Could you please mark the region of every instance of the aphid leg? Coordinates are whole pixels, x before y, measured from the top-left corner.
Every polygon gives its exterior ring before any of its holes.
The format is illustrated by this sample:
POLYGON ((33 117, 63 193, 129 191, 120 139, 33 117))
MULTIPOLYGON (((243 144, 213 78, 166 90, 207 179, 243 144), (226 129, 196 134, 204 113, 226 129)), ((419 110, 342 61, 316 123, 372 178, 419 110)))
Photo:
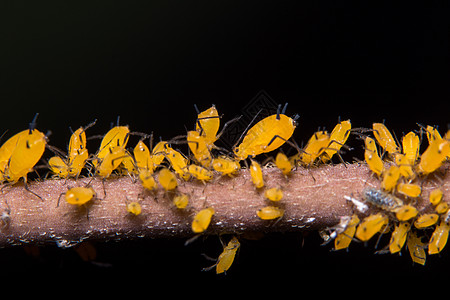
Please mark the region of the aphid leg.
POLYGON ((24 184, 25 190, 26 190, 37 197, 42 201, 44 201, 44 200, 41 196, 34 192, 30 190, 27 182, 26 177, 24 177, 24 184))
POLYGON ((221 131, 216 135, 216 139, 218 140, 225 131, 226 129, 230 124, 240 120, 242 117, 242 115, 239 116, 234 118, 226 122, 223 126, 221 131))
POLYGON ((104 195, 103 199, 107 198, 106 197, 106 193, 105 182, 106 178, 102 178, 102 184, 104 195))
POLYGON ((61 196, 67 194, 64 192, 60 194, 57 201, 57 206, 55 207, 59 207, 61 196))
POLYGON ((216 261, 214 262, 216 263, 211 266, 203 268, 202 269, 201 271, 209 271, 213 269, 213 268, 217 266, 218 262, 218 260, 213 258, 209 256, 204 253, 200 254, 206 259, 210 261, 216 261))

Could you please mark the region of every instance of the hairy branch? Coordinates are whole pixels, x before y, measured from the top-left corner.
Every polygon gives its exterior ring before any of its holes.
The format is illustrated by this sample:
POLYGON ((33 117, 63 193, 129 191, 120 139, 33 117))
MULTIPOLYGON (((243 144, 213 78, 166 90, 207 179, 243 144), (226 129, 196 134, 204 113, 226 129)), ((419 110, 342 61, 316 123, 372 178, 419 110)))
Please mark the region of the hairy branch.
MULTIPOLYGON (((294 231, 320 229, 338 224, 340 216, 353 214, 352 205, 345 200, 344 196, 353 195, 357 198, 364 187, 370 186, 379 187, 379 180, 372 175, 365 164, 353 164, 349 165, 337 164, 308 169, 300 168, 287 178, 276 168, 264 168, 265 187, 281 187, 284 192, 284 197, 279 204, 286 210, 282 219, 275 221, 265 221, 258 218, 255 211, 270 204, 264 197, 264 189, 256 190, 251 181, 248 171, 244 169, 235 178, 221 177, 205 184, 197 181, 179 182, 178 190, 190 195, 190 205, 184 210, 179 210, 170 202, 171 195, 166 193, 160 187, 156 193, 144 192, 139 181, 134 182, 128 177, 111 178, 104 182, 107 197, 103 197, 103 188, 101 179, 93 179, 91 185, 95 190, 99 199, 92 201, 88 207, 79 207, 68 204, 63 199, 57 208, 57 199, 68 187, 83 186, 92 179, 88 178, 74 180, 48 180, 30 183, 28 188, 43 197, 42 201, 24 189, 22 184, 4 188, 0 205, 4 222, 9 211, 10 219, 0 231, 0 246, 16 245, 28 243, 39 244, 57 242, 61 246, 69 246, 84 239, 103 240, 116 240, 147 237, 189 237, 194 235, 191 230, 191 224, 194 213, 205 207, 212 207, 216 210, 206 234, 229 233, 244 234, 242 233, 277 231, 294 231), (126 201, 135 201, 141 198, 142 214, 138 216, 131 215, 126 209, 126 201)), ((424 207, 430 190, 439 186, 443 191, 445 196, 450 187, 449 175, 442 178, 428 179, 423 181, 422 195, 417 205, 424 207)))

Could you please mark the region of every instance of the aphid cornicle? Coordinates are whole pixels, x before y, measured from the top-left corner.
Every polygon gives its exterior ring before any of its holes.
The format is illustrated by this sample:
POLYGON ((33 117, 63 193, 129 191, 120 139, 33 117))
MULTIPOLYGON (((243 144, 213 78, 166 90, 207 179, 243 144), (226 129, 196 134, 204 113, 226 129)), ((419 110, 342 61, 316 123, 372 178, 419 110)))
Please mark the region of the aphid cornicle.
POLYGON ((235 147, 233 151, 237 159, 242 160, 246 159, 249 156, 254 157, 257 155, 275 150, 281 146, 290 139, 296 127, 296 120, 300 117, 296 114, 292 119, 284 114, 287 107, 287 102, 282 110, 280 104, 276 114, 267 117, 257 123, 247 131, 241 143, 238 147, 235 147))

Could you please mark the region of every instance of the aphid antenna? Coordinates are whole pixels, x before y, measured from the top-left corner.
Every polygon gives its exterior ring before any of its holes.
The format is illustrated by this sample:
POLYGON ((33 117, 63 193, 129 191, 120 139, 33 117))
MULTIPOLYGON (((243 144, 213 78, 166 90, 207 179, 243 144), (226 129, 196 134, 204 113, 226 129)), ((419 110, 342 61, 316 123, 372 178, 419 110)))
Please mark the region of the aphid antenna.
POLYGON ((256 114, 251 121, 247 126, 237 141, 233 146, 232 149, 234 149, 241 141, 249 129, 250 127, 254 122, 258 116, 262 111, 262 109, 260 109, 256 114))
POLYGON ((0 142, 4 136, 8 131, 8 129, 6 129, 2 134, 0 137, 0 142))
POLYGON ((194 103, 193 106, 194 104, 194 108, 197 114, 197 115, 201 113, 200 112, 197 105, 194 103))
POLYGON ((48 144, 46 144, 45 147, 52 152, 58 156, 62 158, 66 158, 66 154, 63 151, 56 147, 48 144))

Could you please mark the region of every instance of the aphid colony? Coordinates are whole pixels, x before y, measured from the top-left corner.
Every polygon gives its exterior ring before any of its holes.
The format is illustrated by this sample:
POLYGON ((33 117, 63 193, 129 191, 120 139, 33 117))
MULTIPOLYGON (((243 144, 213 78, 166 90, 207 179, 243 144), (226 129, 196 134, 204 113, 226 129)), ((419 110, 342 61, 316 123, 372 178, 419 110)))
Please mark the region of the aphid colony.
POLYGON ((435 173, 450 156, 450 129, 443 138, 433 126, 421 126, 417 132, 411 131, 401 138, 401 148, 397 143, 393 136, 384 124, 374 122, 372 130, 363 129, 359 134, 365 143, 365 161, 374 175, 380 179, 380 187, 367 187, 362 191, 360 196, 361 200, 349 196, 345 197, 354 205, 355 211, 354 215, 341 217, 340 223, 333 227, 321 232, 326 244, 334 239, 334 250, 347 249, 353 239, 366 243, 376 235, 380 234, 376 244, 377 248, 381 235, 390 233, 390 243, 375 253, 399 253, 406 244, 412 260, 416 263, 424 265, 426 260, 426 252, 430 255, 440 253, 447 243, 450 227, 450 211, 441 189, 437 186, 430 191, 422 191, 424 180, 429 180, 434 176, 438 186, 440 179, 435 173), (425 133, 429 144, 421 156, 419 150, 423 133, 425 133), (372 131, 375 139, 362 134, 372 131), (382 148, 382 154, 380 157, 376 142, 382 148), (382 157, 390 163, 384 164, 382 157))
MULTIPOLYGON (((425 264, 425 248, 431 254, 439 253, 445 247, 450 227, 450 212, 441 190, 437 188, 430 193, 429 202, 433 209, 419 210, 415 205, 422 198, 421 181, 434 174, 450 155, 450 131, 443 137, 432 126, 422 127, 416 132, 411 131, 401 139, 401 148, 384 124, 374 123, 372 129, 353 129, 349 120, 339 122, 330 133, 321 129, 314 133, 302 149, 291 138, 296 127, 299 116, 288 117, 285 113, 287 105, 278 107, 277 112, 255 123, 250 123, 231 151, 219 147, 215 144, 229 124, 240 118, 233 119, 225 124, 220 132, 220 117, 215 105, 201 113, 197 107, 197 119, 193 130, 167 141, 161 140, 153 147, 153 135, 131 132, 127 126, 115 125, 103 136, 97 152, 89 154, 86 145, 86 130, 95 125, 95 121, 73 132, 69 141, 67 154, 47 143, 48 137, 36 129, 37 113, 27 129, 9 138, 0 148, 0 175, 5 187, 16 183, 23 177, 25 189, 42 200, 41 196, 30 190, 27 184, 27 174, 33 170, 47 148, 56 155, 46 162, 53 176, 61 179, 78 178, 84 168, 91 177, 97 176, 105 180, 113 174, 126 175, 138 179, 146 193, 162 188, 177 210, 191 210, 189 195, 177 191, 179 180, 195 180, 206 184, 218 176, 237 176, 240 171, 242 162, 249 170, 255 189, 263 192, 268 204, 255 211, 255 217, 268 222, 280 220, 284 216, 283 201, 283 191, 281 187, 266 187, 261 164, 254 159, 257 155, 272 152, 286 143, 297 152, 289 157, 280 150, 276 155, 273 163, 287 179, 296 167, 312 167, 330 162, 335 155, 343 162, 341 155, 343 149, 352 149, 345 144, 352 133, 363 139, 365 144, 365 161, 374 175, 380 179, 380 188, 367 187, 360 196, 361 200, 348 197, 357 211, 351 216, 342 217, 339 224, 322 232, 322 236, 329 242, 334 239, 336 250, 347 249, 354 238, 367 243, 376 233, 387 233, 392 229, 391 241, 387 247, 377 252, 398 253, 406 243, 414 262, 425 264), (423 131, 428 138, 428 148, 420 155, 419 150, 423 131), (141 137, 133 149, 126 148, 130 135, 137 135, 141 137), (428 243, 423 242, 419 231, 434 229, 428 243), (188 157, 173 146, 187 144, 189 152, 188 157), (376 140, 369 136, 367 132, 372 132, 376 140), (374 207, 368 216, 369 206, 374 207), (377 144, 382 148, 381 156, 377 144), (148 138, 150 148, 145 142, 148 138)), ((69 188, 57 200, 58 207, 62 197, 67 203, 80 207, 95 199, 100 199, 97 192, 88 185, 69 188)), ((194 234, 198 235, 207 231, 216 210, 205 201, 203 208, 192 213, 191 227, 194 234)), ((215 264, 217 273, 226 272, 231 265, 240 244, 236 236, 232 238, 215 264)), ((130 215, 138 216, 142 213, 139 199, 133 200, 125 199, 126 208, 130 215)), ((103 189, 103 197, 107 196, 103 189)))

